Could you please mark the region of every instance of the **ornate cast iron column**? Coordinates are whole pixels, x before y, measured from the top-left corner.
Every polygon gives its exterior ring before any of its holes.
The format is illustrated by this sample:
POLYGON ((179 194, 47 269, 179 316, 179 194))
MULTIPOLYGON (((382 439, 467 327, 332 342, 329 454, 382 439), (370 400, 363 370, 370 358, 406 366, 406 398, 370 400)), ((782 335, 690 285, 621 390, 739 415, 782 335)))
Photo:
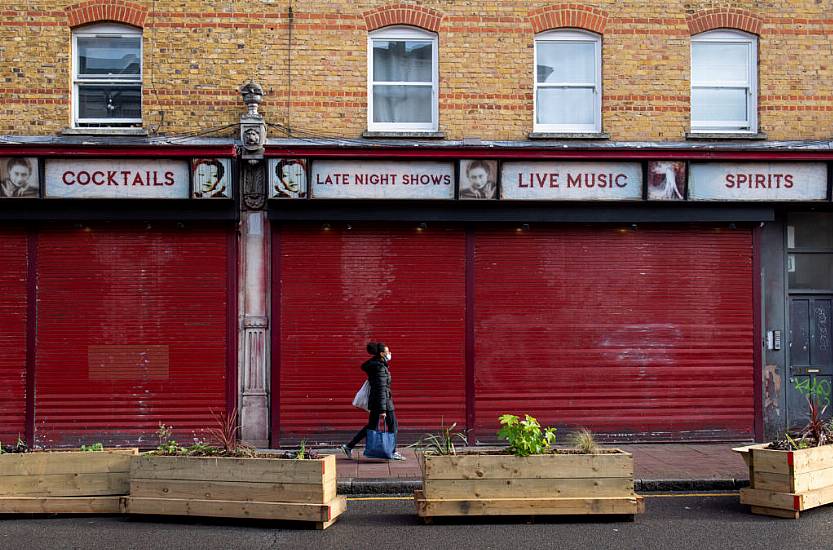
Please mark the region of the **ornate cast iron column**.
POLYGON ((239 371, 240 396, 239 405, 239 415, 242 440, 257 446, 267 446, 269 442, 269 416, 270 390, 269 369, 270 361, 269 338, 269 284, 270 278, 269 225, 265 210, 266 196, 263 156, 266 139, 266 124, 258 109, 263 99, 262 87, 253 82, 248 82, 239 89, 247 108, 247 113, 241 116, 240 130, 241 148, 241 184, 242 194, 240 232, 241 238, 239 265, 241 324, 239 371))

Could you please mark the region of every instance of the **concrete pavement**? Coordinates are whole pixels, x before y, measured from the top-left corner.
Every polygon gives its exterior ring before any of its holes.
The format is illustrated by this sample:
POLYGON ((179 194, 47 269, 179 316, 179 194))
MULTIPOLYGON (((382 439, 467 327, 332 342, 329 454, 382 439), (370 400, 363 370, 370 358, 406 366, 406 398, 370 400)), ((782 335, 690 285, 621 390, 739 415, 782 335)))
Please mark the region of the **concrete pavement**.
MULTIPOLYGON (((749 443, 694 443, 628 444, 615 446, 633 454, 635 462, 636 491, 684 491, 733 490, 748 485, 748 472, 742 458, 730 449, 749 443)), ((354 449, 355 460, 350 460, 338 449, 317 449, 321 452, 337 454, 339 492, 343 494, 407 494, 420 487, 420 470, 412 448, 400 448, 400 452, 407 457, 407 461, 382 461, 361 456, 362 447, 354 449)))

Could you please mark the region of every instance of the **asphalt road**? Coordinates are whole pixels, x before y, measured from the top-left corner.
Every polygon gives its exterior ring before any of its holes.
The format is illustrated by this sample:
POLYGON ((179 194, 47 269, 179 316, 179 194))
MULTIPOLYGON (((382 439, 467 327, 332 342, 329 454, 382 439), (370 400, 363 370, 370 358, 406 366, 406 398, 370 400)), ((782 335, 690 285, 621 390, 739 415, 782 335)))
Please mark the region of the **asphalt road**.
POLYGON ((798 521, 754 516, 738 503, 737 495, 713 496, 690 496, 662 495, 647 498, 647 511, 631 523, 608 517, 585 520, 550 518, 441 520, 431 525, 422 525, 415 516, 413 504, 408 500, 350 500, 346 514, 328 530, 318 531, 296 524, 218 522, 209 520, 159 518, 131 519, 116 517, 26 517, 0 520, 0 549, 83 548, 191 549, 270 548, 293 549, 362 549, 383 550, 430 549, 434 550, 495 549, 530 550, 544 548, 595 550, 616 549, 753 549, 804 550, 833 549, 833 505, 803 513, 798 521))

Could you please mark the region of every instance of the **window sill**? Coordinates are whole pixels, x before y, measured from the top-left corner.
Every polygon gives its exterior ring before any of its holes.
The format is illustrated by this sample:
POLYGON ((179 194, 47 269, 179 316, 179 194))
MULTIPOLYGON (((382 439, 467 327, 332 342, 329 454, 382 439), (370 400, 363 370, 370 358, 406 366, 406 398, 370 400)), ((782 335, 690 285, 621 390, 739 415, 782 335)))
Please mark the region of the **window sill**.
POLYGON ((362 133, 362 137, 371 139, 378 138, 412 139, 445 139, 445 133, 440 131, 434 132, 430 132, 406 131, 402 132, 386 131, 371 131, 367 130, 362 133))
POLYGON ((110 128, 100 127, 93 127, 89 128, 67 128, 61 131, 61 135, 114 136, 148 136, 148 132, 145 128, 122 127, 114 127, 110 128))
POLYGON ((551 139, 571 139, 594 140, 606 140, 610 138, 609 134, 602 132, 588 132, 584 133, 580 132, 575 133, 563 132, 532 132, 528 135, 528 139, 532 140, 551 139))
POLYGON ((734 133, 694 132, 687 132, 685 135, 686 139, 691 140, 767 140, 767 134, 763 132, 754 133, 738 132, 734 133))

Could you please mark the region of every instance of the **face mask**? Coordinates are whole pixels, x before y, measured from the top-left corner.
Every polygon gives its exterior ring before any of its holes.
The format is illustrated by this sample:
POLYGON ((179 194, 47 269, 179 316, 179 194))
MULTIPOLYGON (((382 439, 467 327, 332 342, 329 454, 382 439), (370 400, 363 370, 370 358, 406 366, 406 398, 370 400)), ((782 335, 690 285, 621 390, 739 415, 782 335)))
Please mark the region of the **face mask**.
POLYGON ((392 358, 392 354, 390 353, 387 354, 382 356, 386 359, 387 362, 390 362, 392 358))

